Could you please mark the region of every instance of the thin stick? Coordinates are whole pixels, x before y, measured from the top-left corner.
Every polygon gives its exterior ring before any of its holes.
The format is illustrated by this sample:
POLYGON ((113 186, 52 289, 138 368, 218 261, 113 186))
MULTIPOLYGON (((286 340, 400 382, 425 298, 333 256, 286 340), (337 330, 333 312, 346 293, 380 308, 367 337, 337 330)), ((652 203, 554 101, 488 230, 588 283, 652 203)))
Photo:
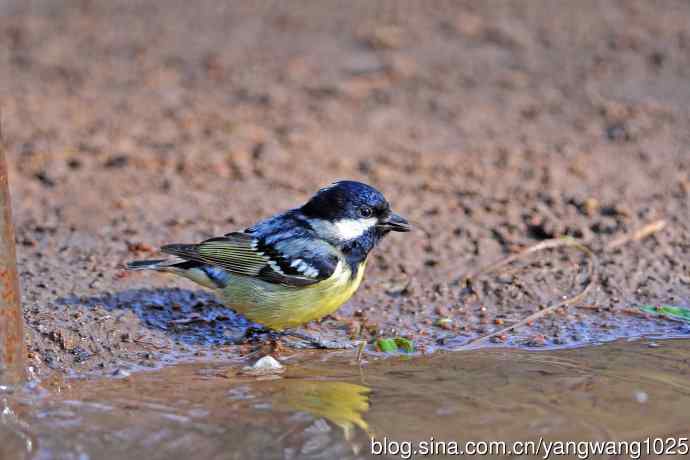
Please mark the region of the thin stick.
MULTIPOLYGON (((537 251, 562 247, 573 247, 585 253, 589 259, 588 281, 584 288, 577 294, 571 298, 565 299, 549 307, 532 314, 511 325, 486 335, 468 341, 463 347, 475 345, 491 338, 516 329, 524 325, 540 318, 558 309, 575 303, 583 299, 593 286, 598 260, 595 254, 585 245, 571 238, 550 239, 538 243, 516 254, 510 255, 463 278, 463 284, 467 285, 473 279, 481 275, 489 273, 537 251)), ((664 218, 645 225, 632 233, 618 238, 608 243, 604 248, 608 251, 620 247, 628 243, 641 240, 664 229, 668 223, 664 218)))
POLYGON ((469 280, 473 277, 493 271, 505 265, 535 252, 546 249, 551 249, 561 247, 573 247, 585 253, 588 257, 588 281, 584 288, 574 296, 563 300, 549 307, 534 313, 511 325, 494 332, 485 335, 468 341, 463 347, 469 347, 494 337, 518 328, 528 323, 538 319, 560 308, 574 303, 579 301, 586 296, 593 286, 597 265, 597 257, 588 247, 571 238, 562 238, 543 241, 520 252, 505 258, 485 268, 481 269, 474 275, 465 278, 465 282, 469 280))
POLYGON ((638 241, 662 230, 666 227, 667 223, 666 219, 660 219, 644 226, 632 233, 615 239, 609 242, 606 246, 606 250, 612 250, 633 241, 638 241))
POLYGON ((358 364, 361 363, 363 355, 364 350, 366 346, 366 341, 361 341, 359 344, 357 351, 355 360, 358 364))
POLYGON ((541 251, 546 249, 550 249, 562 247, 575 247, 593 257, 594 255, 591 250, 573 238, 567 237, 545 240, 515 254, 508 256, 478 270, 463 278, 463 285, 469 281, 480 276, 494 271, 501 267, 511 263, 535 252, 541 251))

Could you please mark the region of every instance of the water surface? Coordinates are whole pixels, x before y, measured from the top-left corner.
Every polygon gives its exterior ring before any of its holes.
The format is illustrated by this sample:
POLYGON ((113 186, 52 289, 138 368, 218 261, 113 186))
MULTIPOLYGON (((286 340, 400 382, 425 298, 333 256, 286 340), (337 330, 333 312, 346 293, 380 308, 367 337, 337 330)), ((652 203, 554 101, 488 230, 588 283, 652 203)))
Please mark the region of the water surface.
POLYGON ((349 354, 300 354, 299 361, 287 359, 285 374, 261 378, 238 375, 236 367, 221 363, 180 365, 120 378, 71 380, 44 384, 45 391, 6 401, 0 450, 2 459, 103 459, 136 458, 163 459, 295 459, 368 458, 370 437, 401 441, 431 439, 452 441, 483 440, 631 440, 654 436, 687 436, 690 423, 690 341, 686 340, 617 342, 596 347, 535 352, 510 349, 488 349, 436 354, 427 357, 376 359, 358 366, 349 354))

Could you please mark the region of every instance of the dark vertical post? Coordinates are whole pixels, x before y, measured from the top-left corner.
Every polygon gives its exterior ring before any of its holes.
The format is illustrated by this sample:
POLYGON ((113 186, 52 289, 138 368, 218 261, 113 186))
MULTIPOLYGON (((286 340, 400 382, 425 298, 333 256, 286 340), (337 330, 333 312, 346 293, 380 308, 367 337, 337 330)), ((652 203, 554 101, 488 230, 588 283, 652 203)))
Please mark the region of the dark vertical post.
POLYGON ((0 389, 4 386, 13 386, 22 382, 25 376, 24 361, 23 328, 23 318, 20 299, 16 265, 15 238, 11 214, 11 205, 8 182, 8 170, 5 155, 5 148, 0 124, 0 389))

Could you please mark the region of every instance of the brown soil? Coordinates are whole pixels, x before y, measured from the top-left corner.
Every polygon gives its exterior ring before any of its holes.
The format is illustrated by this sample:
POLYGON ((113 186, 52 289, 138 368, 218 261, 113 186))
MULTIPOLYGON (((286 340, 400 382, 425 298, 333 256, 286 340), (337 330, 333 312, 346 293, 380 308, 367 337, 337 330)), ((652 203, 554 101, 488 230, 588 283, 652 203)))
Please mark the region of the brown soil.
POLYGON ((641 303, 690 303, 690 175, 690 30, 690 4, 684 1, 652 2, 432 2, 299 2, 83 2, 4 2, 0 7, 2 122, 9 155, 29 356, 35 371, 102 372, 199 356, 226 359, 238 357, 247 348, 234 345, 248 324, 190 283, 154 274, 125 274, 119 268, 125 260, 155 256, 155 248, 168 242, 189 242, 247 226, 258 219, 300 203, 319 187, 338 178, 356 178, 380 187, 399 211, 429 231, 390 236, 373 255, 364 285, 352 301, 312 331, 340 338, 354 333, 410 336, 424 350, 459 347, 471 338, 502 327, 581 289, 586 261, 576 250, 538 252, 497 274, 484 275, 468 289, 459 280, 481 266, 544 239, 568 235, 585 241, 599 254, 599 274, 587 299, 495 341, 512 345, 572 345, 646 334, 688 335, 687 325, 630 314, 641 303), (661 232, 606 252, 605 245, 663 217, 668 223, 661 232))

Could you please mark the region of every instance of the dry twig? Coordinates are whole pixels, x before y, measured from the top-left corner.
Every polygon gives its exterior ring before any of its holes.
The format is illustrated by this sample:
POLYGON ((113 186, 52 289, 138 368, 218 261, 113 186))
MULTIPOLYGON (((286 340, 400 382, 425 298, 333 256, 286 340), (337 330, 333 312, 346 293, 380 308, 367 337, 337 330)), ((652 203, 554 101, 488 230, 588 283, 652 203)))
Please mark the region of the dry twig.
POLYGON ((588 247, 571 238, 562 238, 543 241, 520 252, 500 260, 493 264, 480 270, 474 274, 465 278, 466 282, 474 277, 491 272, 516 260, 523 258, 528 255, 541 250, 563 247, 573 247, 585 253, 588 257, 588 279, 587 283, 581 291, 572 297, 563 300, 549 307, 534 313, 511 325, 494 332, 473 339, 467 342, 464 346, 469 347, 494 337, 513 330, 542 317, 560 308, 574 303, 584 298, 591 289, 593 285, 597 266, 597 257, 588 247))
MULTIPOLYGON (((540 318, 560 308, 573 304, 584 298, 593 286, 598 262, 598 258, 587 246, 571 238, 545 240, 518 253, 504 258, 469 275, 464 277, 463 284, 467 285, 474 278, 494 271, 506 265, 523 258, 528 255, 542 250, 563 247, 573 247, 585 253, 588 257, 589 263, 587 283, 581 291, 572 297, 563 300, 549 307, 532 314, 511 325, 486 335, 472 339, 463 346, 467 347, 472 346, 496 336, 512 331, 524 325, 540 318)), ((609 251, 620 247, 628 243, 641 240, 664 229, 667 223, 663 218, 645 225, 632 233, 613 240, 605 246, 605 250, 609 251)))
POLYGON ((633 241, 638 241, 647 237, 664 229, 667 223, 665 219, 660 219, 644 226, 632 233, 615 239, 609 242, 606 246, 606 250, 612 250, 633 241))

